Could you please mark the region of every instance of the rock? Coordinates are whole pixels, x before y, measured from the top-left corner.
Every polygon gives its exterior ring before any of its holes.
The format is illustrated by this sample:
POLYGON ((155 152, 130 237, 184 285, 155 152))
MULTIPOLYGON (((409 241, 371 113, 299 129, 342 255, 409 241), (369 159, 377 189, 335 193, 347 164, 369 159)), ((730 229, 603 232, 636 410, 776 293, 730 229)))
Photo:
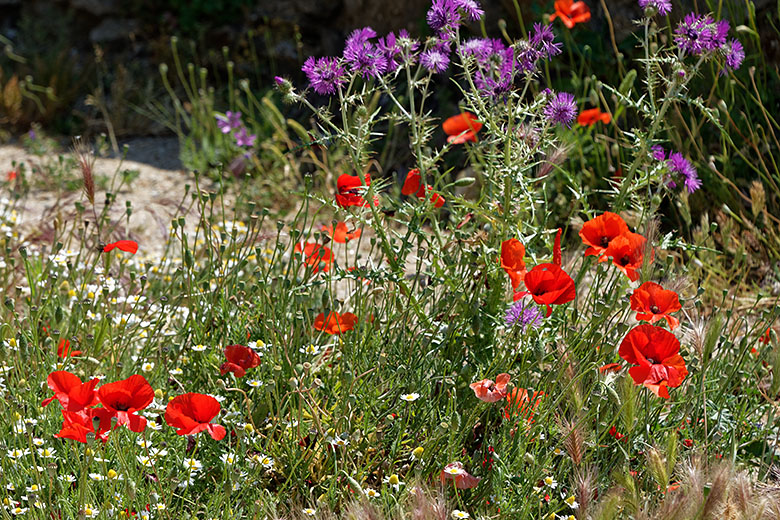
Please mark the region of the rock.
POLYGON ((129 19, 107 18, 99 22, 101 23, 89 32, 90 41, 94 43, 104 43, 113 42, 126 39, 132 33, 138 30, 139 25, 136 20, 129 19))

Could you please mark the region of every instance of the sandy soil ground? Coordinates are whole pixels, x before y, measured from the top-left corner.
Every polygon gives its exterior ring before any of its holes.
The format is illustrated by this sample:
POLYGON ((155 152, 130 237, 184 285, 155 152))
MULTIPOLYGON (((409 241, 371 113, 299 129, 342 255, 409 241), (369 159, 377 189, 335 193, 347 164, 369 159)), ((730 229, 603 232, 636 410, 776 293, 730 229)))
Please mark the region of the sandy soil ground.
MULTIPOLYGON (((152 255, 161 253, 168 235, 171 218, 185 214, 192 198, 185 196, 185 185, 189 184, 193 190, 196 182, 192 174, 182 169, 178 157, 178 144, 175 138, 153 138, 130 141, 126 159, 107 157, 96 157, 94 167, 96 177, 103 176, 110 178, 119 170, 136 170, 139 174, 132 182, 118 191, 116 201, 109 212, 113 221, 121 223, 111 236, 101 237, 104 241, 125 238, 136 240, 141 245, 140 252, 152 255), (128 224, 124 224, 127 201, 131 204, 133 211, 128 224)), ((56 226, 63 225, 76 216, 74 204, 78 201, 88 206, 86 196, 79 190, 66 190, 64 186, 31 182, 31 192, 19 200, 16 209, 18 213, 22 232, 34 241, 37 236, 45 241, 54 231, 56 226)), ((50 157, 40 157, 32 155, 18 145, 0 145, 0 176, 14 169, 14 164, 24 164, 28 177, 44 172, 46 161, 57 160, 50 157)), ((97 190, 95 200, 99 212, 105 202, 105 191, 97 190)), ((13 199, 12 194, 6 189, 0 188, 0 197, 13 199)))

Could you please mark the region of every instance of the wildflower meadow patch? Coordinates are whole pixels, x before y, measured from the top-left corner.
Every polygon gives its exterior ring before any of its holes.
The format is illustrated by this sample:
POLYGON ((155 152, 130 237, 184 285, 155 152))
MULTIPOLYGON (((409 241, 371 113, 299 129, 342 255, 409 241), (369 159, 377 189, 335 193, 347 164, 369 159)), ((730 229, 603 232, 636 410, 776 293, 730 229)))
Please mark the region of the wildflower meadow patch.
MULTIPOLYGON (((67 212, 33 229, 23 227, 33 170, 19 164, 2 181, 0 278, 3 282, 0 367, 2 518, 372 518, 447 519, 780 518, 777 409, 780 392, 779 291, 746 275, 729 284, 706 216, 694 227, 697 198, 707 199, 724 182, 701 154, 707 125, 726 135, 714 84, 735 81, 744 60, 748 26, 733 27, 720 9, 674 14, 668 0, 639 0, 631 43, 635 61, 620 61, 622 81, 611 85, 604 71, 581 68, 565 81, 549 73, 557 60, 574 60, 578 37, 589 28, 597 2, 556 0, 521 34, 487 38, 485 10, 477 0, 432 0, 421 36, 402 29, 383 35, 367 26, 348 33, 342 55, 302 57, 300 80, 276 76, 275 95, 300 117, 287 120, 269 98, 257 99, 246 81, 231 90, 224 111, 214 109, 208 88, 181 114, 210 156, 220 156, 219 174, 191 171, 172 219, 161 224, 167 240, 154 243, 130 231, 139 208, 122 202, 126 176, 96 177, 92 150, 79 146, 72 167, 82 188, 67 212), (276 206, 257 203, 254 188, 273 176, 266 163, 295 180, 276 206), (300 139, 265 140, 255 126, 261 112, 274 126, 276 136, 293 127, 300 139), (402 167, 387 169, 395 145, 406 152, 402 167), (455 108, 443 114, 438 108, 446 90, 455 108)), ((753 215, 770 223, 777 192, 763 191, 764 206, 753 215)), ((761 174, 760 187, 779 179, 761 174)))

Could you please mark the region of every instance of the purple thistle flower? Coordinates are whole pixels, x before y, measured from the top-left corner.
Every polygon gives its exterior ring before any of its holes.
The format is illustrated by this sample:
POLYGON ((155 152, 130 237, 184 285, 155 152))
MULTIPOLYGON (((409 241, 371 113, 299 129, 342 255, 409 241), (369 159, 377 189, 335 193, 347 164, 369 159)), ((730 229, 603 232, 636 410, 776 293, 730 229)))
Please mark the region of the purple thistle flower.
POLYGON ((684 184, 688 192, 692 193, 701 187, 702 183, 697 174, 695 167, 679 152, 674 152, 669 155, 667 162, 670 172, 680 175, 684 180, 684 184))
MULTIPOLYGON (((732 39, 729 43, 725 45, 722 49, 725 55, 726 61, 726 67, 735 70, 739 68, 745 57, 744 49, 741 43, 736 39, 732 39)), ((722 72, 725 73, 726 69, 722 72)))
POLYGON ((484 15, 484 11, 481 8, 480 4, 475 0, 453 0, 456 7, 461 9, 470 20, 475 21, 479 20, 484 15))
POLYGON ((350 64, 352 72, 359 72, 364 79, 376 77, 387 71, 387 60, 379 48, 368 40, 376 36, 376 32, 369 27, 366 27, 352 32, 346 42, 343 56, 346 62, 350 64))
POLYGON ((464 42, 463 42, 459 49, 460 56, 468 56, 485 57, 491 52, 492 46, 491 40, 482 38, 472 38, 464 42))
POLYGON ((544 115, 550 123, 559 124, 570 127, 577 115, 577 110, 574 95, 566 92, 560 92, 548 102, 544 109, 544 115))
POLYGON ((555 38, 550 25, 543 25, 539 23, 534 23, 533 29, 529 38, 529 42, 533 48, 537 50, 540 54, 550 59, 554 56, 560 54, 562 45, 561 43, 555 43, 555 38))
POLYGON ((505 46, 500 39, 486 40, 480 52, 476 54, 478 67, 475 73, 474 82, 481 94, 494 97, 508 91, 513 82, 516 71, 514 53, 512 49, 505 46))
POLYGON ((518 326, 525 330, 530 326, 534 328, 539 328, 543 317, 541 312, 537 306, 526 306, 525 300, 521 299, 514 303, 506 310, 505 321, 507 327, 518 326))
POLYGON ((377 46, 377 48, 384 58, 385 60, 385 68, 386 72, 395 72, 400 65, 400 63, 397 58, 402 54, 402 50, 397 41, 395 34, 391 32, 384 37, 379 39, 377 46))
POLYGON ((646 11, 650 9, 654 9, 657 13, 662 15, 666 15, 670 13, 672 8, 671 0, 639 0, 639 5, 642 9, 646 11))
POLYGON ((675 31, 675 43, 686 53, 690 55, 700 55, 706 52, 716 50, 725 43, 726 34, 728 30, 728 21, 722 21, 716 24, 712 17, 709 15, 698 16, 693 13, 689 13, 678 25, 675 31))
POLYGON ((446 70, 450 62, 449 57, 445 50, 438 48, 432 48, 420 54, 420 64, 432 73, 442 73, 446 70))
POLYGON ((306 75, 314 91, 322 95, 332 95, 336 93, 337 89, 347 82, 346 73, 343 67, 335 57, 325 57, 317 59, 313 57, 309 57, 305 62, 302 70, 306 75))
POLYGON ((251 147, 255 145, 256 135, 247 135, 247 129, 243 126, 235 135, 236 142, 237 146, 246 147, 251 147))
POLYGON ((459 25, 461 18, 457 10, 458 6, 456 1, 452 0, 433 0, 431 7, 428 11, 426 17, 427 22, 431 29, 440 33, 450 33, 459 25))
POLYGON ((664 161, 666 157, 666 155, 665 151, 662 146, 658 145, 655 145, 651 147, 652 156, 655 160, 660 161, 664 161))

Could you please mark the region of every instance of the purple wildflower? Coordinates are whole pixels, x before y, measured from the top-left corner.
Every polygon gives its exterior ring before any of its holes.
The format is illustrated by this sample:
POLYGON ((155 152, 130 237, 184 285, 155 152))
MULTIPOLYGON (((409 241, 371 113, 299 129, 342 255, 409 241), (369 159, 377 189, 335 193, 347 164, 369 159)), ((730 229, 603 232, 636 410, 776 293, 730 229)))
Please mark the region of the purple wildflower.
POLYGON ((725 39, 728 28, 728 21, 723 21, 716 23, 710 15, 697 16, 693 13, 689 13, 678 25, 675 31, 675 43, 686 53, 690 55, 700 55, 706 52, 713 51, 717 49, 725 43, 725 39))
POLYGON ((426 17, 429 26, 435 31, 442 33, 449 34, 459 25, 461 18, 457 9, 459 4, 454 0, 433 0, 431 7, 428 11, 426 17))
POLYGON ((468 56, 485 57, 491 52, 492 44, 490 39, 478 38, 471 38, 462 44, 459 49, 459 53, 463 56, 468 56))
POLYGON ((666 157, 666 155, 665 151, 662 146, 658 145, 655 145, 651 147, 652 156, 655 160, 660 161, 664 161, 666 157))
POLYGON ((395 72, 400 65, 399 57, 402 53, 402 49, 398 43, 395 34, 391 32, 384 37, 379 39, 377 46, 377 48, 384 58, 385 60, 385 68, 386 72, 395 72))
POLYGON ((544 109, 544 115, 550 123, 559 124, 570 127, 577 115, 577 109, 573 93, 561 92, 550 99, 544 109))
POLYGON ((379 48, 368 40, 376 36, 376 32, 369 27, 366 27, 352 32, 346 42, 343 56, 346 62, 350 64, 352 72, 358 72, 366 79, 379 76, 387 71, 387 59, 379 48))
POLYGON ((670 13, 672 8, 671 0, 639 0, 638 3, 641 8, 646 11, 653 9, 659 14, 666 15, 670 13))
POLYGON ((343 67, 335 57, 325 57, 315 60, 315 57, 309 57, 305 62, 302 70, 306 75, 313 89, 318 93, 324 95, 332 95, 336 93, 337 89, 347 82, 346 73, 343 67))
POLYGON ((732 39, 730 43, 726 44, 722 49, 725 55, 726 61, 726 67, 735 70, 739 68, 745 57, 744 49, 741 43, 736 39, 732 39))
POLYGON ((481 8, 480 4, 475 0, 453 0, 456 7, 461 9, 470 20, 475 21, 479 20, 484 15, 484 11, 481 8))
POLYGON ((239 131, 235 133, 235 137, 237 146, 248 147, 254 146, 256 135, 247 135, 247 129, 243 126, 239 131))
POLYGON ((235 112, 227 111, 225 116, 220 115, 218 114, 215 116, 217 120, 217 125, 220 131, 224 134, 230 133, 233 130, 238 128, 242 126, 241 119, 242 115, 241 112, 235 112))
POLYGON ((529 326, 536 328, 540 326, 542 319, 542 313, 537 306, 526 306, 525 299, 520 299, 509 307, 506 312, 505 321, 507 327, 519 326, 525 330, 529 326))
POLYGON ((477 56, 478 67, 474 80, 476 86, 482 94, 494 97, 508 91, 513 82, 516 71, 514 53, 512 49, 505 46, 501 40, 491 39, 485 47, 483 54, 477 56))
POLYGON ((561 43, 555 43, 555 38, 550 25, 543 25, 539 23, 534 23, 533 29, 529 38, 529 42, 533 48, 537 50, 541 56, 545 56, 549 59, 556 55, 560 54, 562 45, 561 43))
POLYGON ((28 133, 28 136, 30 140, 35 140, 37 136, 35 130, 31 128, 28 133))
POLYGON ((449 56, 443 49, 437 48, 432 48, 420 54, 420 63, 428 70, 433 73, 442 73, 446 70, 450 62, 449 56))
POLYGON ((702 183, 697 174, 695 167, 679 152, 674 152, 669 155, 667 162, 667 165, 670 171, 679 175, 684 179, 684 184, 688 192, 692 193, 701 187, 702 183))

